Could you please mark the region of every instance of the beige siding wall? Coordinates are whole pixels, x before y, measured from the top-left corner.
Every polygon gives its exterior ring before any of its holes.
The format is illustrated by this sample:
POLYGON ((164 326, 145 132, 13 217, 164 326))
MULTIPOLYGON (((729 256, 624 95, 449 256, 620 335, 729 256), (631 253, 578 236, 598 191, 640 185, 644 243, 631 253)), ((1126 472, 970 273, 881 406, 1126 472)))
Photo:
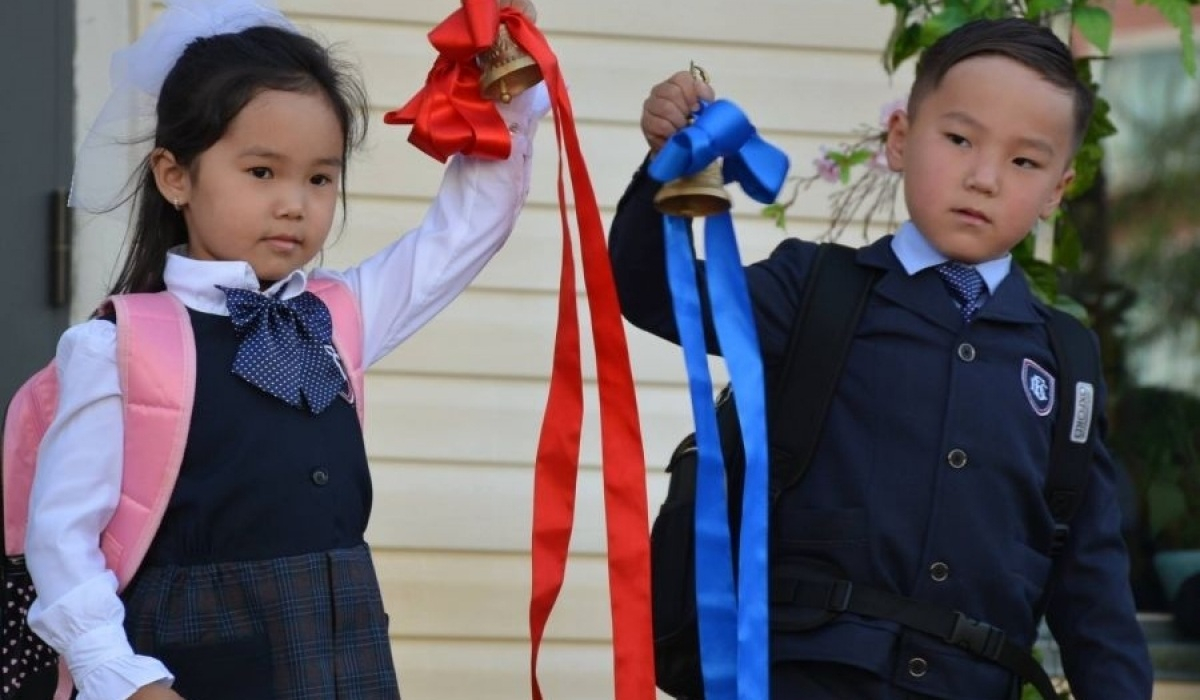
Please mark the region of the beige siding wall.
MULTIPOLYGON (((532 467, 552 352, 561 235, 556 214, 554 129, 547 119, 538 136, 534 189, 512 240, 468 291, 424 330, 373 369, 369 376, 368 446, 375 474, 375 510, 369 533, 390 612, 393 642, 406 700, 466 700, 529 697, 527 624, 532 467)), ((892 86, 880 67, 879 50, 890 28, 891 15, 869 0, 753 0, 732 5, 724 0, 583 2, 542 0, 539 21, 561 59, 598 198, 606 221, 645 148, 636 124, 649 87, 694 59, 710 73, 717 92, 743 105, 767 137, 793 155, 795 174, 806 174, 819 145, 847 139, 854 127, 875 122, 881 104, 906 91, 906 75, 892 86)), ((442 167, 406 143, 407 129, 382 125, 381 115, 418 90, 434 57, 424 34, 459 4, 450 0, 281 0, 280 4, 304 29, 343 45, 343 53, 360 64, 374 105, 369 143, 350 169, 351 198, 347 229, 327 251, 326 264, 349 265, 415 225, 436 188, 442 167)), ((551 621, 540 673, 547 697, 585 700, 612 697, 599 449, 593 398, 586 423, 576 531, 565 591, 551 621)), ((679 350, 631 329, 630 337, 649 467, 648 488, 652 514, 666 489, 660 466, 690 422, 679 350)), ((785 235, 756 214, 759 207, 740 197, 735 204, 745 257, 762 256, 785 235)), ((801 197, 789 233, 812 236, 821 230, 829 190, 818 186, 801 197)), ((147 0, 134 0, 136 26, 144 26, 156 8, 147 0)), ((590 356, 585 356, 586 373, 594 378, 590 356)))

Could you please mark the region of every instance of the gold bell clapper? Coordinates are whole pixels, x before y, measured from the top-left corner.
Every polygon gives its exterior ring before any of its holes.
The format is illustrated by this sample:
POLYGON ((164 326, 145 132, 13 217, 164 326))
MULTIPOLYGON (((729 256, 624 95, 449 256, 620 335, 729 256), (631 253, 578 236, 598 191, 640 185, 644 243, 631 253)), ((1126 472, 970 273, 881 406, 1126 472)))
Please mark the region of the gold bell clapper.
MULTIPOLYGON (((722 160, 718 158, 696 173, 678 178, 664 184, 655 196, 654 203, 659 211, 668 215, 692 218, 703 217, 728 211, 732 205, 732 199, 725 187, 722 165, 722 160)), ((709 82, 706 72, 693 62, 690 67, 693 76, 705 83, 709 82)))
POLYGON ((519 47, 512 38, 505 25, 501 24, 498 29, 497 36, 491 47, 479 55, 477 60, 482 71, 481 82, 481 91, 484 97, 490 100, 509 103, 512 98, 538 83, 543 79, 540 69, 533 58, 519 47))

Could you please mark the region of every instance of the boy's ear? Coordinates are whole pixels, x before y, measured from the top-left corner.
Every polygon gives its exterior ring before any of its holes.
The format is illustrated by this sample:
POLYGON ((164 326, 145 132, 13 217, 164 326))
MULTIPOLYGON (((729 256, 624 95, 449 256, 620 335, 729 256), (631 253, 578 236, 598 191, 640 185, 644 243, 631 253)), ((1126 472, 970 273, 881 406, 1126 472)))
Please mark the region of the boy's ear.
POLYGON ((150 167, 155 179, 158 190, 166 200, 178 209, 187 203, 190 192, 190 177, 188 169, 177 161, 175 157, 169 150, 160 147, 153 150, 150 156, 150 167))
POLYGON ((904 155, 909 125, 909 120, 906 110, 897 110, 889 117, 885 147, 885 154, 889 168, 895 172, 904 172, 904 155))
POLYGON ((1066 189, 1073 181, 1075 176, 1075 172, 1073 168, 1067 168, 1053 190, 1050 196, 1039 212, 1039 217, 1044 220, 1050 218, 1058 208, 1066 189))

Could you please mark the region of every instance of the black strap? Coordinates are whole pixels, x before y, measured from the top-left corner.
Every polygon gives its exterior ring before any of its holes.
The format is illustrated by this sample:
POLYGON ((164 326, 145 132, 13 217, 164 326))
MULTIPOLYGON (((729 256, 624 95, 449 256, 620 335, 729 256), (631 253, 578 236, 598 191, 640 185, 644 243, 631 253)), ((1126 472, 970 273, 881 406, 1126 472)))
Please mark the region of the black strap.
POLYGON ((1047 308, 1046 318, 1051 346, 1058 366, 1056 398, 1058 404, 1056 425, 1052 439, 1050 461, 1045 488, 1045 496, 1055 524, 1053 539, 1046 547, 1052 558, 1061 551, 1070 533, 1069 523, 1077 510, 1090 479, 1092 458, 1091 439, 1099 409, 1095 404, 1101 371, 1098 349, 1088 329, 1073 317, 1057 309, 1047 308))
POLYGON ((816 581, 774 577, 771 588, 771 603, 789 603, 836 613, 848 612, 863 616, 894 621, 904 626, 930 635, 1000 665, 1035 687, 1045 700, 1057 700, 1057 695, 1047 674, 1030 652, 1008 640, 1003 630, 972 618, 945 606, 905 597, 845 580, 816 581))
POLYGON ((856 249, 833 243, 819 245, 818 253, 805 285, 792 327, 778 386, 769 411, 769 423, 772 472, 770 491, 772 504, 781 492, 796 484, 806 472, 815 452, 828 408, 836 389, 860 317, 877 274, 875 270, 856 264, 856 249))

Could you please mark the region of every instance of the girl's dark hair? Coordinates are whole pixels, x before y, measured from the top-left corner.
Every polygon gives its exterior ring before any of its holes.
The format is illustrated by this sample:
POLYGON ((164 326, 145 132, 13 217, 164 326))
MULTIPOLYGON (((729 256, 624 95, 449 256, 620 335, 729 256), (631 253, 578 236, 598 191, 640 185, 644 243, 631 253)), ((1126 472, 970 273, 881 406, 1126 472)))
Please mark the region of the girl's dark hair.
POLYGON ((967 59, 987 55, 999 56, 1013 60, 1033 70, 1049 83, 1071 94, 1075 107, 1074 144, 1077 148, 1086 132, 1091 119, 1095 98, 1091 89, 1078 78, 1073 58, 1068 47, 1047 28, 1028 20, 1017 18, 973 20, 944 36, 923 52, 918 64, 908 103, 908 113, 914 117, 920 103, 931 91, 935 90, 952 67, 967 59))
MULTIPOLYGON (((287 30, 266 26, 198 39, 189 44, 165 79, 156 105, 157 117, 154 147, 168 150, 180 165, 187 167, 223 136, 230 123, 255 96, 266 90, 324 93, 341 125, 343 140, 343 163, 365 137, 368 106, 364 90, 355 73, 314 40, 287 30)), ((154 292, 166 289, 163 277, 168 249, 189 240, 183 216, 159 193, 148 157, 136 176, 139 181, 134 193, 135 223, 123 267, 110 293, 154 292)), ((340 190, 344 210, 346 195, 344 174, 340 190)))

